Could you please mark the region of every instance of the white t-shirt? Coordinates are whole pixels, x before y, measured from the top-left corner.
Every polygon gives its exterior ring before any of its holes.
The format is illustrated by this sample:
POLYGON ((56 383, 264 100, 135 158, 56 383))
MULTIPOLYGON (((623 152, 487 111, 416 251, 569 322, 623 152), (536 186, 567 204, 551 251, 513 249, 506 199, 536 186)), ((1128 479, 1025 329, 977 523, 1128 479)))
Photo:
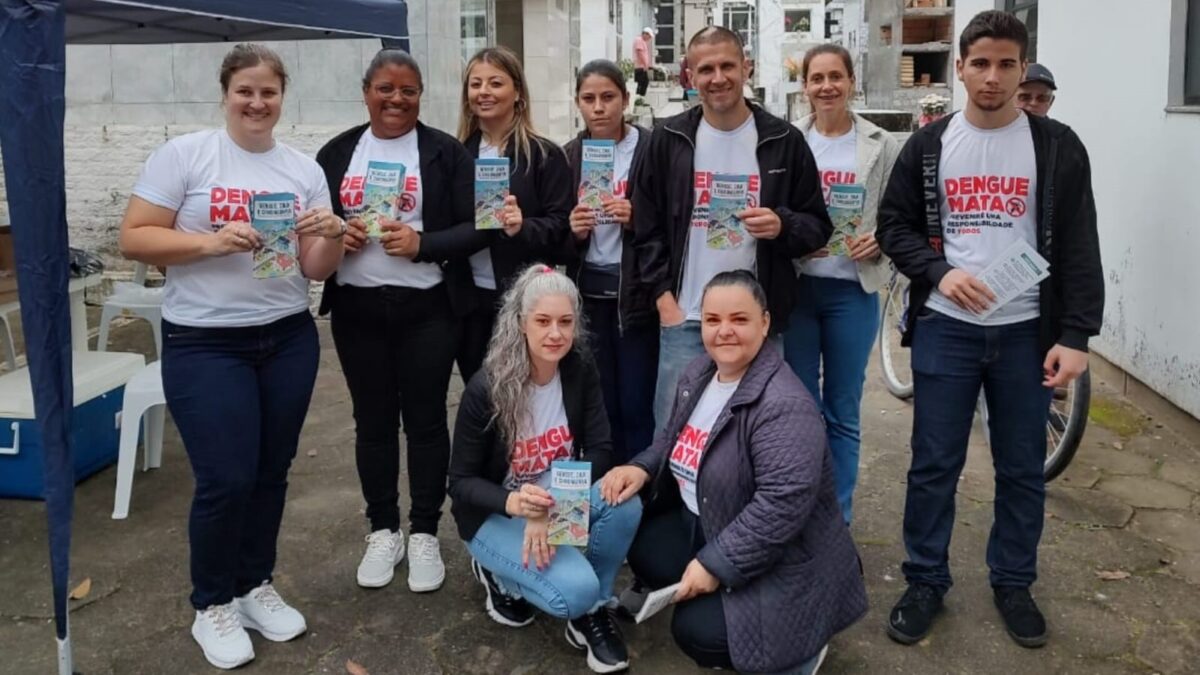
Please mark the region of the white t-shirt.
MULTIPOLYGON (((1036 224, 1037 205, 1036 158, 1028 119, 1022 111, 1016 120, 1005 127, 987 130, 974 127, 962 113, 952 118, 942 136, 942 151, 939 168, 943 246, 947 262, 976 276, 1016 240, 1022 239, 1037 249, 1036 224)), ((1040 314, 1038 287, 1034 286, 983 320, 963 309, 935 289, 928 299, 928 307, 943 314, 975 325, 1005 325, 1037 318, 1040 314)))
POLYGON ((553 461, 570 459, 574 443, 564 406, 561 379, 557 372, 553 379, 545 385, 535 385, 530 395, 527 422, 521 440, 514 444, 508 475, 505 480, 505 487, 510 490, 518 489, 522 484, 533 483, 543 488, 549 489, 551 475, 549 469, 553 461))
POLYGON ((698 472, 702 456, 707 447, 710 432, 720 414, 739 385, 740 380, 729 382, 720 382, 715 374, 701 396, 701 397, 679 436, 669 459, 671 471, 677 481, 683 502, 692 513, 699 515, 696 487, 698 472))
MULTIPOLYGON (((810 130, 806 138, 815 158, 825 201, 828 206, 831 186, 837 184, 857 184, 857 140, 856 129, 852 126, 851 131, 839 137, 827 137, 819 133, 814 125, 810 130)), ((822 258, 813 258, 795 263, 798 272, 811 276, 858 281, 858 272, 856 263, 846 256, 829 256, 822 258)))
MULTIPOLYGON (((485 248, 471 255, 469 261, 472 271, 474 282, 477 287, 496 291, 497 286, 493 266, 490 247, 485 248)), ((481 142, 477 158, 498 158, 500 155, 497 147, 481 142)))
MULTIPOLYGON (((622 245, 622 225, 603 212, 597 212, 596 226, 592 233, 585 259, 586 263, 599 266, 619 265, 621 261, 622 245)), ((638 141, 639 131, 634 127, 627 127, 627 132, 624 138, 615 146, 614 183, 613 195, 616 199, 626 198, 629 173, 638 141)))
MULTIPOLYGON (((405 166, 404 186, 398 220, 419 232, 423 232, 423 193, 417 132, 415 128, 405 135, 392 139, 377 138, 368 127, 360 138, 340 187, 339 196, 347 220, 362 212, 365 179, 369 161, 399 163, 405 166)), ((416 263, 407 258, 387 255, 379 241, 369 241, 359 252, 346 255, 338 271, 337 280, 339 284, 363 287, 394 286, 428 289, 442 282, 442 269, 435 263, 416 263)))
MULTIPOLYGON (((211 234, 232 221, 250 222, 249 205, 252 194, 290 191, 297 196, 297 214, 315 207, 330 207, 330 196, 324 173, 314 160, 278 141, 270 151, 255 153, 240 148, 223 128, 192 133, 171 139, 149 156, 132 193, 150 203, 176 212, 174 228, 182 232, 211 234)), ((163 318, 175 324, 199 327, 259 326, 308 309, 308 280, 300 275, 267 279, 254 279, 252 252, 243 252, 170 266, 167 272, 163 303, 163 318)))
POLYGON ((720 250, 708 248, 706 235, 709 223, 709 207, 713 174, 737 174, 750 176, 748 206, 757 206, 760 202, 760 173, 756 153, 758 137, 752 114, 743 125, 732 131, 720 131, 702 119, 697 132, 694 167, 694 188, 695 198, 687 240, 687 251, 683 266, 683 278, 678 302, 688 320, 699 320, 701 316, 701 303, 704 285, 720 272, 742 269, 756 271, 756 240, 749 235, 737 248, 720 250))

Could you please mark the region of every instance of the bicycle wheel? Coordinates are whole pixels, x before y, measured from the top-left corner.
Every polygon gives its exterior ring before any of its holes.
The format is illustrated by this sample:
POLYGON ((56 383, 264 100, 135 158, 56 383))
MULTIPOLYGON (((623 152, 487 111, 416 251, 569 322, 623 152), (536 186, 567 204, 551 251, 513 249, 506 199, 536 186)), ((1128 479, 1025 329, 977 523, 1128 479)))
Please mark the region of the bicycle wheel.
POLYGON ((913 388, 910 357, 909 350, 901 346, 901 340, 906 327, 907 304, 909 280, 899 273, 895 273, 888 285, 884 287, 884 293, 878 339, 879 356, 885 384, 890 393, 904 401, 913 396, 913 388))
POLYGON ((1063 472, 1072 460, 1076 453, 1086 427, 1090 402, 1090 371, 1086 371, 1066 388, 1055 391, 1051 401, 1047 426, 1047 455, 1044 467, 1044 475, 1047 482, 1053 480, 1063 472))

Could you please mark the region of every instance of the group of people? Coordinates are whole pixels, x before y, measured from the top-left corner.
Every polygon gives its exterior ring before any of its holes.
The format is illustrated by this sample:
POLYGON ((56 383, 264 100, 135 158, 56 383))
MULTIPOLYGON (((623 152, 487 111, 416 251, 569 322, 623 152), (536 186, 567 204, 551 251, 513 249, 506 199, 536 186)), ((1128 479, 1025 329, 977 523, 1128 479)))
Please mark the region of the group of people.
POLYGON ((271 583, 290 467, 313 390, 320 346, 308 302, 308 281, 325 281, 320 313, 326 313, 353 405, 356 460, 369 526, 356 580, 365 589, 387 586, 404 559, 411 592, 435 592, 446 578, 437 531, 446 495, 491 619, 513 628, 528 625, 538 612, 566 621, 565 636, 596 673, 623 670, 630 658, 614 614, 636 611, 648 592, 678 583, 670 629, 678 646, 700 666, 752 672, 815 673, 831 639, 868 609, 860 562, 851 535, 865 369, 879 318, 876 294, 895 268, 913 280, 905 340, 913 349, 915 416, 904 526, 908 588, 889 618, 888 635, 905 644, 925 637, 950 585, 947 551, 975 397, 981 385, 989 396, 997 480, 996 521, 987 553, 997 603, 1012 637, 1027 647, 1044 643, 1046 627, 1030 594, 1042 521, 1044 429, 1050 393, 1086 369, 1087 339, 1098 331, 1103 295, 1086 151, 1069 127, 1018 111, 1012 100, 1026 70, 1024 26, 1008 14, 985 11, 961 36, 958 70, 969 97, 964 112, 918 131, 905 145, 849 109, 855 72, 848 52, 830 44, 808 51, 802 69, 813 115, 792 126, 742 97, 749 66, 737 33, 706 27, 687 44, 688 71, 702 103, 651 131, 624 122, 630 94, 616 64, 594 60, 579 70, 574 91, 585 129, 562 149, 535 131, 521 61, 503 46, 480 50, 465 67, 457 138, 421 123, 422 72, 408 53, 385 48, 368 65, 361 86, 370 121, 330 139, 313 160, 273 138, 289 79, 280 56, 260 45, 238 45, 221 64, 226 127, 173 138, 151 155, 134 189, 119 237, 124 256, 166 269, 162 384, 196 478, 189 523, 194 637, 210 664, 231 669, 255 657, 247 629, 282 642, 304 633, 307 623, 271 583), (265 243, 245 214, 253 195, 294 194, 300 275, 255 279, 252 253, 265 243), (550 469, 560 459, 592 463, 588 546, 549 545, 550 469), (1050 260, 1050 279, 983 317, 994 296, 974 275, 1018 239, 1050 260), (372 237, 361 217, 370 162, 405 166, 398 216, 372 237), (474 159, 508 157, 511 184, 496 231, 475 229, 474 159), (600 209, 579 203, 583 140, 613 140, 615 184, 600 209), (714 181, 742 175, 749 195, 736 232, 714 247, 707 236, 714 181), (837 185, 861 185, 866 197, 858 230, 835 241, 826 203, 837 185), (451 439, 445 399, 455 363, 465 385, 451 439), (405 538, 398 495, 402 428, 411 501, 405 538), (617 602, 617 574, 627 561, 634 581, 617 602))

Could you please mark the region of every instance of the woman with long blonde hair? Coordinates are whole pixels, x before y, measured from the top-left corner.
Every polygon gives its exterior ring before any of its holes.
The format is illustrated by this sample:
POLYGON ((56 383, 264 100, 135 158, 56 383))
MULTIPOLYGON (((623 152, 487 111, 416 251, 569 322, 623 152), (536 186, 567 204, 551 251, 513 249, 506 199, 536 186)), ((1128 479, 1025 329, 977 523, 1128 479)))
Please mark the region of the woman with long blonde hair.
POLYGON ((465 383, 480 368, 495 318, 498 300, 520 270, 532 262, 559 263, 570 236, 569 215, 574 203, 571 173, 563 150, 537 133, 532 122, 529 89, 519 58, 508 48, 494 47, 481 50, 469 62, 464 73, 458 138, 475 158, 507 157, 510 162, 510 188, 503 217, 503 230, 475 231, 477 251, 469 260, 476 289, 475 309, 463 320, 457 356, 460 373, 465 383))
POLYGON ((582 342, 582 298, 570 278, 539 263, 522 271, 504 297, 482 369, 472 378, 463 393, 455 425, 449 484, 454 519, 472 557, 472 572, 485 589, 487 615, 502 625, 521 627, 533 622, 533 607, 567 622, 566 638, 573 647, 586 650, 588 666, 595 672, 614 672, 628 667, 628 651, 608 609, 616 576, 640 522, 641 502, 635 498, 618 505, 601 498, 597 479, 611 467, 611 442, 598 373, 582 342), (591 462, 592 485, 588 505, 589 540, 586 549, 548 544, 551 465, 560 460, 591 462))

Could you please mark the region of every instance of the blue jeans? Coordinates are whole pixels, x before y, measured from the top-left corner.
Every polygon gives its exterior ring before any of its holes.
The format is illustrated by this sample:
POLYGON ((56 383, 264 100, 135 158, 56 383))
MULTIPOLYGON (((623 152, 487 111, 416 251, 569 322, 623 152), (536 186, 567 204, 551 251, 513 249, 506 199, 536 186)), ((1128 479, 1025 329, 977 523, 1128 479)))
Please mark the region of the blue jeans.
POLYGON ((623 334, 620 329, 617 300, 585 297, 583 301, 590 337, 590 342, 598 368, 612 437, 614 465, 624 464, 651 444, 655 427, 653 413, 655 378, 657 368, 659 344, 658 333, 653 326, 627 327, 623 334))
POLYGON ((532 563, 526 568, 522 563, 522 549, 526 519, 491 514, 466 546, 475 561, 494 575, 506 592, 521 597, 542 611, 557 618, 574 619, 590 613, 609 602, 617 574, 631 544, 640 522, 642 506, 640 499, 631 499, 618 506, 611 506, 601 499, 598 482, 591 487, 588 544, 585 552, 570 546, 558 546, 550 566, 540 571, 532 563))
POLYGON ((197 609, 224 604, 272 578, 276 557, 276 544, 285 502, 288 470, 295 455, 302 426, 308 410, 318 365, 319 343, 312 316, 306 311, 260 326, 228 328, 194 328, 163 321, 162 377, 166 402, 182 438, 194 474, 195 488, 189 520, 189 538, 191 550, 192 604, 197 609))
POLYGON ((852 500, 857 478, 861 437, 860 412, 866 369, 878 329, 879 305, 877 294, 864 292, 857 281, 801 275, 797 281, 796 305, 790 317, 788 329, 784 336, 786 360, 817 402, 824 416, 833 463, 836 492, 844 518, 848 524, 852 517, 852 500))
POLYGON ((954 522, 957 483, 964 463, 979 390, 982 385, 989 404, 989 427, 995 477, 994 521, 987 550, 991 586, 1029 587, 1036 579, 1037 552, 1044 521, 1045 485, 1043 475, 1048 410, 1052 391, 1042 386, 1044 355, 1039 345, 1038 319, 1003 326, 985 327, 969 324, 926 309, 917 317, 912 346, 914 393, 913 457, 908 479, 904 521, 904 537, 908 558, 902 568, 908 582, 928 584, 944 591, 952 585, 948 561, 948 549, 954 522))
POLYGON ((688 320, 676 326, 660 327, 659 344, 659 357, 653 409, 656 435, 666 427, 672 409, 678 382, 687 365, 697 357, 705 352, 701 336, 700 321, 688 320))

